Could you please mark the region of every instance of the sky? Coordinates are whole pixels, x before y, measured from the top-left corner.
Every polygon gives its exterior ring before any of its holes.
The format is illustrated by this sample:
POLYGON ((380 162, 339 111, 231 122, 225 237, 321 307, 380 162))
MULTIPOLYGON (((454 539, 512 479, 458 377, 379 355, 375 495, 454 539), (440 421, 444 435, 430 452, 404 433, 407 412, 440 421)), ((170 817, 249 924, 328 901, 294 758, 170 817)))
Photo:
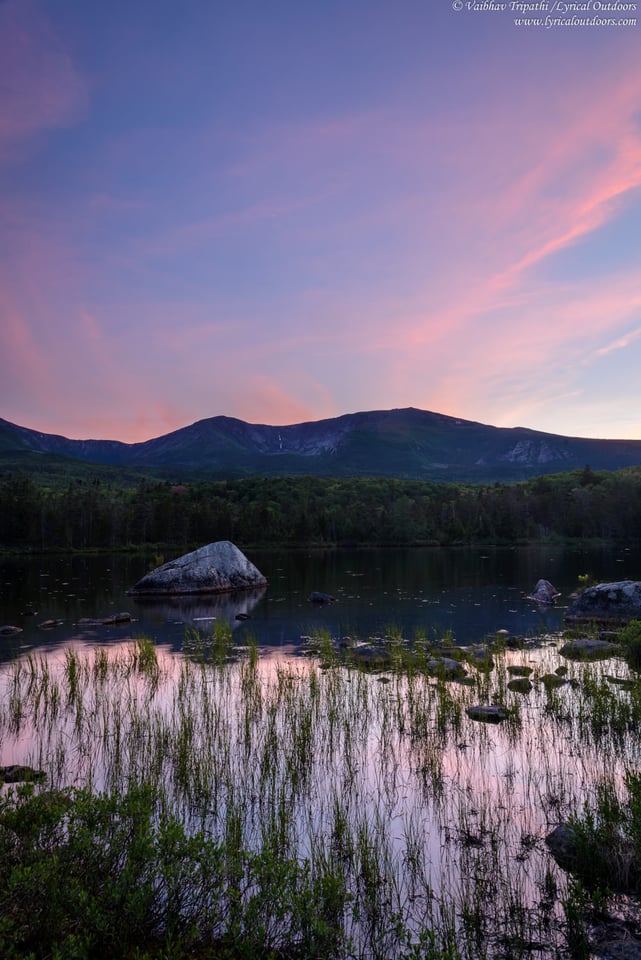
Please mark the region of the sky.
POLYGON ((523 426, 563 435, 641 439, 641 0, 605 13, 606 3, 587 0, 588 10, 572 14, 550 0, 531 5, 453 0, 121 0, 0 0, 0 416, 24 427, 71 437, 141 441, 219 414, 267 424, 297 423, 359 411, 411 406, 498 426, 523 426))

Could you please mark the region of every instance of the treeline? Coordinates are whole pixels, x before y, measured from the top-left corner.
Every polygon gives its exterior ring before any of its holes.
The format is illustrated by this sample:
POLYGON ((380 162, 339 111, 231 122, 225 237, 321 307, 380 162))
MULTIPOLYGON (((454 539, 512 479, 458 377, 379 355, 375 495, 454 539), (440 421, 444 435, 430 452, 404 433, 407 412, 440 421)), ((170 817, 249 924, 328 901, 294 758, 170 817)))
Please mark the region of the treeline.
POLYGON ((71 482, 63 489, 40 486, 26 475, 10 474, 0 478, 0 546, 5 549, 117 549, 153 544, 185 548, 225 538, 243 545, 279 544, 306 545, 508 543, 554 539, 595 538, 632 543, 641 543, 641 467, 615 472, 592 472, 588 466, 582 471, 542 477, 516 484, 479 486, 382 479, 258 478, 177 485, 145 480, 132 489, 81 480, 71 482))

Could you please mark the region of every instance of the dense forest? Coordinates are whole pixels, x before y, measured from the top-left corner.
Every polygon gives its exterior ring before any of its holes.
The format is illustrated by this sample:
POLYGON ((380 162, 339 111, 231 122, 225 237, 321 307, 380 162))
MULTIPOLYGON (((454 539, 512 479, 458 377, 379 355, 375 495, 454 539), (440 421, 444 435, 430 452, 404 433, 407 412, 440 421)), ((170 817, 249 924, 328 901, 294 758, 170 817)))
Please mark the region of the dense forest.
POLYGON ((581 471, 543 476, 521 483, 480 486, 383 479, 257 478, 180 485, 144 480, 132 487, 107 484, 101 481, 75 480, 62 487, 40 485, 26 474, 14 473, 0 476, 0 547, 4 549, 56 550, 123 549, 150 544, 186 548, 221 539, 230 539, 241 545, 305 545, 517 543, 555 539, 596 538, 637 544, 641 542, 641 467, 614 472, 594 472, 588 467, 581 471))

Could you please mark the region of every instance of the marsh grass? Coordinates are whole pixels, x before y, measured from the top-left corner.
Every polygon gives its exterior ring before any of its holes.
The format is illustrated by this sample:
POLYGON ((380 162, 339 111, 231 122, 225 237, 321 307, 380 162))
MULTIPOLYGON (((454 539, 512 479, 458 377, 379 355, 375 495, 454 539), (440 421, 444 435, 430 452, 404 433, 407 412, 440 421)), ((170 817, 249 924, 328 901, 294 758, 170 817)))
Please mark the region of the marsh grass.
POLYGON ((8 665, 0 676, 0 741, 4 763, 25 763, 47 772, 46 787, 4 793, 0 818, 0 894, 11 921, 0 922, 0 948, 8 955, 99 957, 96 930, 121 931, 121 943, 108 956, 158 956, 170 946, 174 956, 387 958, 437 960, 494 960, 534 956, 557 960, 581 955, 580 898, 546 850, 543 837, 560 820, 592 816, 595 831, 614 821, 639 843, 641 836, 641 789, 631 773, 638 761, 639 688, 610 682, 633 679, 626 663, 571 663, 558 688, 539 681, 559 668, 558 643, 524 651, 493 650, 493 669, 469 667, 470 685, 428 676, 426 647, 419 641, 408 650, 391 630, 383 668, 341 656, 327 634, 314 637, 315 655, 288 659, 261 656, 254 638, 239 659, 227 627, 217 626, 210 637, 186 635, 187 656, 173 655, 144 637, 114 648, 67 648, 60 655, 29 655, 8 665), (509 718, 497 727, 469 720, 465 709, 478 702, 504 704, 509 718), (74 866, 55 909, 34 908, 30 899, 64 882, 58 867, 67 857, 74 866), (533 688, 526 698, 507 687, 513 672, 532 670, 533 688), (120 909, 126 887, 140 890, 136 918, 120 909), (20 910, 31 910, 30 932, 17 919, 20 910), (16 823, 43 822, 40 832, 16 828, 16 823), (85 870, 91 910, 80 894, 85 870), (65 914, 82 916, 82 932, 65 914), (38 922, 44 948, 34 947, 38 922), (127 848, 120 829, 136 842, 127 848), (31 862, 31 879, 20 870, 31 862))
POLYGON ((619 636, 619 640, 624 648, 629 665, 636 671, 641 670, 641 621, 635 620, 631 620, 621 632, 619 636))

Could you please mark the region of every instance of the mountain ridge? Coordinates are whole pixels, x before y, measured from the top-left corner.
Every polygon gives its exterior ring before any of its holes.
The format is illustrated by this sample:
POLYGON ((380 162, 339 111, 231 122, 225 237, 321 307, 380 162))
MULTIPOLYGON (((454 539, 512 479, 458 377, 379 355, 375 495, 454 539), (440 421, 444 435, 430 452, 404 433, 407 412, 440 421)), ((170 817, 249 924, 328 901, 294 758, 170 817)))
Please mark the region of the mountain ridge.
POLYGON ((612 470, 641 464, 641 440, 615 440, 569 437, 521 427, 498 427, 410 407, 385 410, 363 411, 325 419, 278 426, 251 423, 222 415, 203 419, 163 435, 133 444, 115 440, 77 440, 33 430, 0 418, 0 468, 3 455, 26 454, 54 455, 88 463, 149 470, 161 475, 204 478, 210 472, 218 478, 249 475, 386 476, 414 479, 484 482, 525 479, 539 474, 562 472, 590 465, 592 469, 612 470))

